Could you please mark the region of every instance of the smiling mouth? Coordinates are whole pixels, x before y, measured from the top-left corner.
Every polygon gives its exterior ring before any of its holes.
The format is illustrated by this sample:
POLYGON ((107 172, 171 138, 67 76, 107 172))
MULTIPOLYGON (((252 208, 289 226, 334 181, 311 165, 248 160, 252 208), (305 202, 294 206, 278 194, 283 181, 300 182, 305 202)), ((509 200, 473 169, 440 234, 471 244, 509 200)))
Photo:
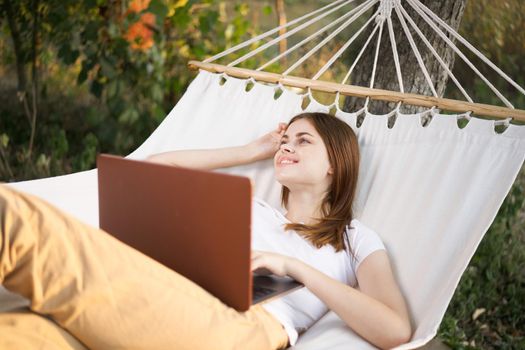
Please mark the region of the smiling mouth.
POLYGON ((283 160, 278 163, 279 166, 283 166, 292 165, 298 163, 297 161, 289 160, 283 160))

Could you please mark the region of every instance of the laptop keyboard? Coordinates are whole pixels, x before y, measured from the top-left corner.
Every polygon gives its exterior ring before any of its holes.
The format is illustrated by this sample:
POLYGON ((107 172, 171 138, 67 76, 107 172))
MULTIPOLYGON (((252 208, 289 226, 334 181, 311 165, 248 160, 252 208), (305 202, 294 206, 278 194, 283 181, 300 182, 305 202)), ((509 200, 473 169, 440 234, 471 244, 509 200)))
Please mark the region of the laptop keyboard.
POLYGON ((260 286, 254 285, 253 288, 253 298, 256 299, 264 297, 274 292, 274 290, 269 288, 262 287, 260 286))

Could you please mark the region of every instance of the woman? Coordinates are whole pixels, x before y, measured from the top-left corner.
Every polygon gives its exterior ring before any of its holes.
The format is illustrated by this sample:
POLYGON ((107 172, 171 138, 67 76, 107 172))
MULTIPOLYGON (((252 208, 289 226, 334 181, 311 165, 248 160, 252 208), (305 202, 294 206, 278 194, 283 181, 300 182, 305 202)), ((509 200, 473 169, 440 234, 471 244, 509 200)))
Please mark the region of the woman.
POLYGON ((97 230, 84 225, 35 198, 0 188, 2 229, 0 242, 0 264, 0 279, 5 287, 30 298, 32 311, 48 315, 91 348, 260 349, 282 348, 294 344, 299 332, 309 327, 330 308, 358 334, 380 348, 391 348, 410 340, 411 328, 406 305, 392 272, 388 257, 378 236, 352 216, 351 204, 355 193, 359 160, 357 140, 351 128, 338 119, 324 113, 304 113, 295 117, 286 125, 281 123, 277 129, 244 146, 209 150, 185 150, 168 152, 150 156, 149 161, 201 169, 224 168, 274 157, 275 177, 282 185, 282 204, 287 211, 285 216, 258 198, 254 198, 252 234, 252 268, 255 272, 289 276, 303 283, 305 288, 266 304, 254 306, 244 314, 233 310, 195 284, 97 230))
MULTIPOLYGON (((392 274, 387 254, 382 250, 376 251, 360 264, 357 273, 360 291, 341 283, 303 262, 307 259, 336 259, 333 255, 347 247, 344 239, 347 225, 352 222, 371 235, 376 235, 356 220, 352 221, 352 204, 356 188, 359 163, 358 143, 352 129, 345 123, 327 114, 321 113, 303 113, 292 118, 287 126, 281 123, 277 130, 262 137, 245 146, 212 150, 174 151, 151 156, 148 160, 164 163, 202 169, 224 168, 273 157, 276 180, 282 185, 282 203, 287 212, 283 221, 287 229, 296 230, 307 241, 312 249, 330 246, 329 254, 302 254, 303 260, 289 257, 299 255, 292 245, 284 254, 256 251, 252 254, 252 269, 263 269, 280 276, 288 275, 305 284, 308 290, 294 294, 312 293, 330 309, 337 313, 354 331, 379 347, 389 348, 409 340, 411 334, 409 318, 405 303, 392 274)), ((289 321, 285 326, 293 344, 297 336, 289 319, 277 307, 267 308, 282 317, 280 321, 289 321)), ((253 233, 256 246, 263 239, 257 230, 268 229, 258 222, 264 214, 254 215, 253 233)), ((307 306, 317 308, 320 317, 326 310, 303 296, 302 301, 310 302, 307 306)), ((266 204, 257 198, 254 207, 255 214, 266 204)), ((307 328, 314 320, 294 320, 305 323, 307 328)), ((274 249, 282 248, 286 243, 281 242, 274 249)), ((290 295, 287 302, 292 303, 295 296, 290 295)))

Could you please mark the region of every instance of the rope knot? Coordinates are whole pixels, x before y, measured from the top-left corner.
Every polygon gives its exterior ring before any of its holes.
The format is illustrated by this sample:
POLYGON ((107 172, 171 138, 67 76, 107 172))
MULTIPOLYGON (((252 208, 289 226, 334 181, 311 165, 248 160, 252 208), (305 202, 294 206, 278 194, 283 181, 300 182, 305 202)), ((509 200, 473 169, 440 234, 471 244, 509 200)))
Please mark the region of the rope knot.
POLYGON ((378 14, 376 17, 376 23, 384 22, 386 19, 391 17, 391 13, 394 6, 399 6, 400 0, 380 0, 378 12, 378 14))

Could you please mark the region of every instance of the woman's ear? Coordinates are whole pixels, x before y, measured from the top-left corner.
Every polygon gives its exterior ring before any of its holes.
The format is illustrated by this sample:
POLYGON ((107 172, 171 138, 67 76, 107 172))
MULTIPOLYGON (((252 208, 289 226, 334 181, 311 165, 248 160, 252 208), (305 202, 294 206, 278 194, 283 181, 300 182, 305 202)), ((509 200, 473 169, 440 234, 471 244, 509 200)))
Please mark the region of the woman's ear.
POLYGON ((331 166, 328 170, 328 174, 331 175, 333 175, 334 172, 332 167, 331 166))

